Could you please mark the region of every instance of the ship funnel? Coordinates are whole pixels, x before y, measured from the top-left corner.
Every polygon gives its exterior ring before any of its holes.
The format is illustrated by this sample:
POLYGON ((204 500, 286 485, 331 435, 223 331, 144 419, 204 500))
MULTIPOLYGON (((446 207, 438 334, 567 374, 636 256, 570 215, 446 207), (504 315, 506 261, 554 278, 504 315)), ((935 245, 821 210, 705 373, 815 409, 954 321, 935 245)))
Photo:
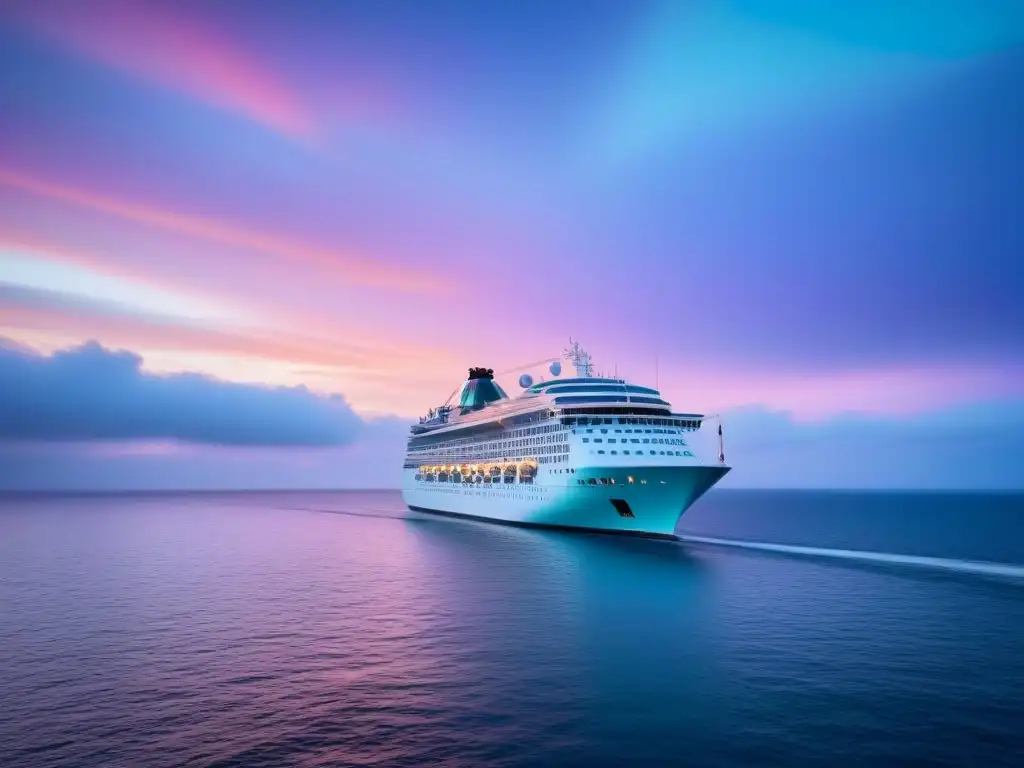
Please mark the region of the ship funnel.
POLYGON ((506 394, 494 380, 493 369, 480 367, 469 368, 468 378, 461 387, 458 400, 458 406, 463 413, 482 408, 490 403, 507 398, 506 394))

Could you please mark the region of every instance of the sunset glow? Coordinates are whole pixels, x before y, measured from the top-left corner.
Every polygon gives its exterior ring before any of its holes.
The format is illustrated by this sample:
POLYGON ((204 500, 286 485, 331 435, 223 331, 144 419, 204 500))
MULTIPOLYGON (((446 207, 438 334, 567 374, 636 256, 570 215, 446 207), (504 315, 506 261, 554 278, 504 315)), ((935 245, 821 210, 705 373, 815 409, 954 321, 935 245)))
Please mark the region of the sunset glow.
MULTIPOLYGON (((951 409, 1024 398, 1024 346, 1019 178, 1021 155, 1012 148, 1024 125, 1013 85, 1023 73, 1024 13, 1012 2, 949 3, 916 24, 910 2, 861 17, 852 3, 815 11, 800 3, 605 3, 495 10, 469 4, 453 15, 412 2, 382 9, 326 3, 83 2, 0 2, 0 109, 6 123, 0 155, 0 337, 47 355, 91 342, 137 354, 150 375, 196 374, 230 382, 341 395, 357 415, 412 418, 443 401, 473 364, 502 370, 561 352, 569 335, 585 340, 601 371, 659 387, 679 409, 710 413, 761 410, 807 425, 840 418, 927 419, 951 409)), ((164 449, 138 453, 156 461, 164 449)))

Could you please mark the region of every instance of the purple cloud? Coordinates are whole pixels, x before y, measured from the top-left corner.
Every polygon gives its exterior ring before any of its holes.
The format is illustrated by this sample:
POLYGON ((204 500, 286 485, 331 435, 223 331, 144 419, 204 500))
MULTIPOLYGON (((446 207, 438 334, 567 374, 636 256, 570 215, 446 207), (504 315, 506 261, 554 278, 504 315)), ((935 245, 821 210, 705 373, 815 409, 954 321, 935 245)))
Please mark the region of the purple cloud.
POLYGON ((142 370, 142 357, 127 351, 113 352, 94 342, 46 356, 12 345, 0 346, 0 441, 63 441, 172 440, 192 443, 241 446, 340 446, 356 441, 367 425, 340 395, 320 396, 303 387, 269 387, 226 382, 198 374, 153 375, 142 370))

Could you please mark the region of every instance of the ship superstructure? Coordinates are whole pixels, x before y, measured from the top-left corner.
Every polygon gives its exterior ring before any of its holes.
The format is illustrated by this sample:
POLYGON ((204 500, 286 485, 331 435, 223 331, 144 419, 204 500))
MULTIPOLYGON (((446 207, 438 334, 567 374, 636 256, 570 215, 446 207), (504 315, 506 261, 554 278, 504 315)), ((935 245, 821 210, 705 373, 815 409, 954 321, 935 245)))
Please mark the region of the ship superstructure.
POLYGON ((565 354, 575 367, 576 376, 560 378, 560 362, 550 359, 552 379, 535 383, 529 375, 520 376, 521 393, 511 399, 494 379, 493 369, 471 368, 467 379, 445 404, 431 411, 412 426, 403 472, 403 499, 412 510, 484 519, 497 522, 673 537, 678 518, 728 471, 721 447, 716 460, 705 461, 691 443, 706 418, 700 414, 675 412, 657 389, 633 384, 621 378, 594 375, 591 357, 572 340, 565 354))

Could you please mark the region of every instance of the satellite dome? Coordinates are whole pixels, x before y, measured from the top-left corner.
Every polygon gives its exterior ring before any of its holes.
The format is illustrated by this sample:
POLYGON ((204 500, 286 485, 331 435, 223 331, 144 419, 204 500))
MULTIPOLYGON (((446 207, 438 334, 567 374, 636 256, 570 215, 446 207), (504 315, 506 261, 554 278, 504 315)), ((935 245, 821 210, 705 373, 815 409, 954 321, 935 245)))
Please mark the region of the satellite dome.
POLYGON ((519 386, 524 389, 530 387, 533 383, 533 379, 531 375, 527 374, 522 374, 519 378, 519 386))
POLYGON ((556 377, 560 375, 562 369, 560 361, 555 361, 551 363, 549 369, 551 374, 556 377))

